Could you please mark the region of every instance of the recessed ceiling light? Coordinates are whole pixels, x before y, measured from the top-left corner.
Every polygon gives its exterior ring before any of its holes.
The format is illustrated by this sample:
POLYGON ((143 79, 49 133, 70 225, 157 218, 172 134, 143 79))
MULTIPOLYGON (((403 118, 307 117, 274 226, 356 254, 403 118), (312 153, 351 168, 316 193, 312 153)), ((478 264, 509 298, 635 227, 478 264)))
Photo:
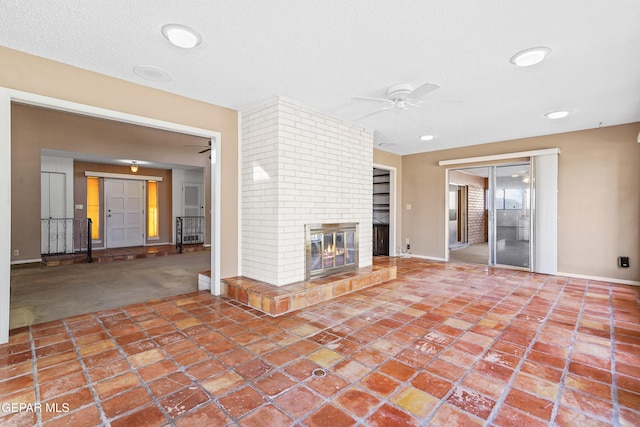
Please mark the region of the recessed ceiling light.
POLYGON ((536 47, 521 51, 516 54, 510 58, 510 62, 516 66, 525 67, 534 65, 542 61, 547 56, 551 53, 551 49, 547 47, 536 47))
POLYGON ((570 113, 569 111, 563 110, 560 110, 551 112, 545 114, 546 117, 550 119, 558 119, 567 117, 570 113))
POLYGON ((428 141, 433 140, 435 136, 433 135, 423 135, 418 138, 422 141, 428 141))
POLYGON ((200 44, 202 41, 201 35, 191 28, 178 24, 169 24, 162 27, 162 35, 175 46, 187 49, 192 48, 200 44))
POLYGON ((151 81, 160 82, 166 82, 172 80, 171 74, 164 70, 156 67, 143 65, 134 67, 134 72, 139 76, 143 78, 151 81))

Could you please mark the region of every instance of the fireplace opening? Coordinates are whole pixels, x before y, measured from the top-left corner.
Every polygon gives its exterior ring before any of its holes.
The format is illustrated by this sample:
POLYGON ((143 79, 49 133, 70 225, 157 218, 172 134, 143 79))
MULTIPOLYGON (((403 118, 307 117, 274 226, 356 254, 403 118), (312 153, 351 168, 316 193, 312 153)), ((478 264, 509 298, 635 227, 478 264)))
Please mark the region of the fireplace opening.
POLYGON ((347 223, 345 224, 317 224, 305 226, 306 240, 305 251, 306 269, 305 280, 325 276, 339 272, 357 269, 358 259, 358 223, 347 223))

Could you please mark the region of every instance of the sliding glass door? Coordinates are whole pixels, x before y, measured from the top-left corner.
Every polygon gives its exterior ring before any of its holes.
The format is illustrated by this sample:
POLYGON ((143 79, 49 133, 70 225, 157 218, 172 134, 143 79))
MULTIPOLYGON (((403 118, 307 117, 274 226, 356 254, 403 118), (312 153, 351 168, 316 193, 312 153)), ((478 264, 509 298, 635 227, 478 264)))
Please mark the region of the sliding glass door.
MULTIPOLYGON (((558 191, 559 149, 547 149, 534 152, 513 153, 513 162, 474 167, 467 167, 449 170, 447 188, 447 247, 451 261, 510 266, 546 274, 558 274, 558 191), (467 205, 468 220, 460 211, 460 194, 453 189, 468 184, 469 194, 467 205), (455 236, 457 243, 464 239, 459 238, 461 220, 467 224, 470 244, 459 247, 450 244, 455 236), (454 216, 456 201, 458 206, 458 213, 454 216)), ((469 163, 469 159, 461 159, 460 164, 469 163)), ((487 163, 496 159, 486 159, 487 163)))
POLYGON ((529 269, 531 265, 531 189, 531 167, 528 163, 514 164, 490 167, 489 216, 490 221, 489 229, 490 265, 506 265, 529 269))

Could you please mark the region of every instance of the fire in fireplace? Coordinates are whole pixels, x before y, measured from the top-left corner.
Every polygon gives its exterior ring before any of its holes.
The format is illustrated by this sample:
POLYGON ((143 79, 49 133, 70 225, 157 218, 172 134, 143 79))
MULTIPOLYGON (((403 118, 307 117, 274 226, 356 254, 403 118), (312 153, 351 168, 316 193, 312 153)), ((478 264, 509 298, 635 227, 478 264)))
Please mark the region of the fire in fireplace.
POLYGON ((345 223, 343 224, 317 224, 305 226, 306 239, 305 250, 306 269, 305 280, 324 276, 348 270, 356 270, 358 263, 358 223, 345 223))

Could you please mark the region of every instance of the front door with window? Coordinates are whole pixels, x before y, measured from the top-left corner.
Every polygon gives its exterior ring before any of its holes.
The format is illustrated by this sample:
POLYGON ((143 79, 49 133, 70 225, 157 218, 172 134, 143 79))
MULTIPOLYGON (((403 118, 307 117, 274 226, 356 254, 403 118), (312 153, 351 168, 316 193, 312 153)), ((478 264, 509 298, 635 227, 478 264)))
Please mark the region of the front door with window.
POLYGON ((140 246, 144 244, 145 223, 144 210, 144 182, 135 180, 113 179, 105 179, 105 194, 106 248, 140 246))

